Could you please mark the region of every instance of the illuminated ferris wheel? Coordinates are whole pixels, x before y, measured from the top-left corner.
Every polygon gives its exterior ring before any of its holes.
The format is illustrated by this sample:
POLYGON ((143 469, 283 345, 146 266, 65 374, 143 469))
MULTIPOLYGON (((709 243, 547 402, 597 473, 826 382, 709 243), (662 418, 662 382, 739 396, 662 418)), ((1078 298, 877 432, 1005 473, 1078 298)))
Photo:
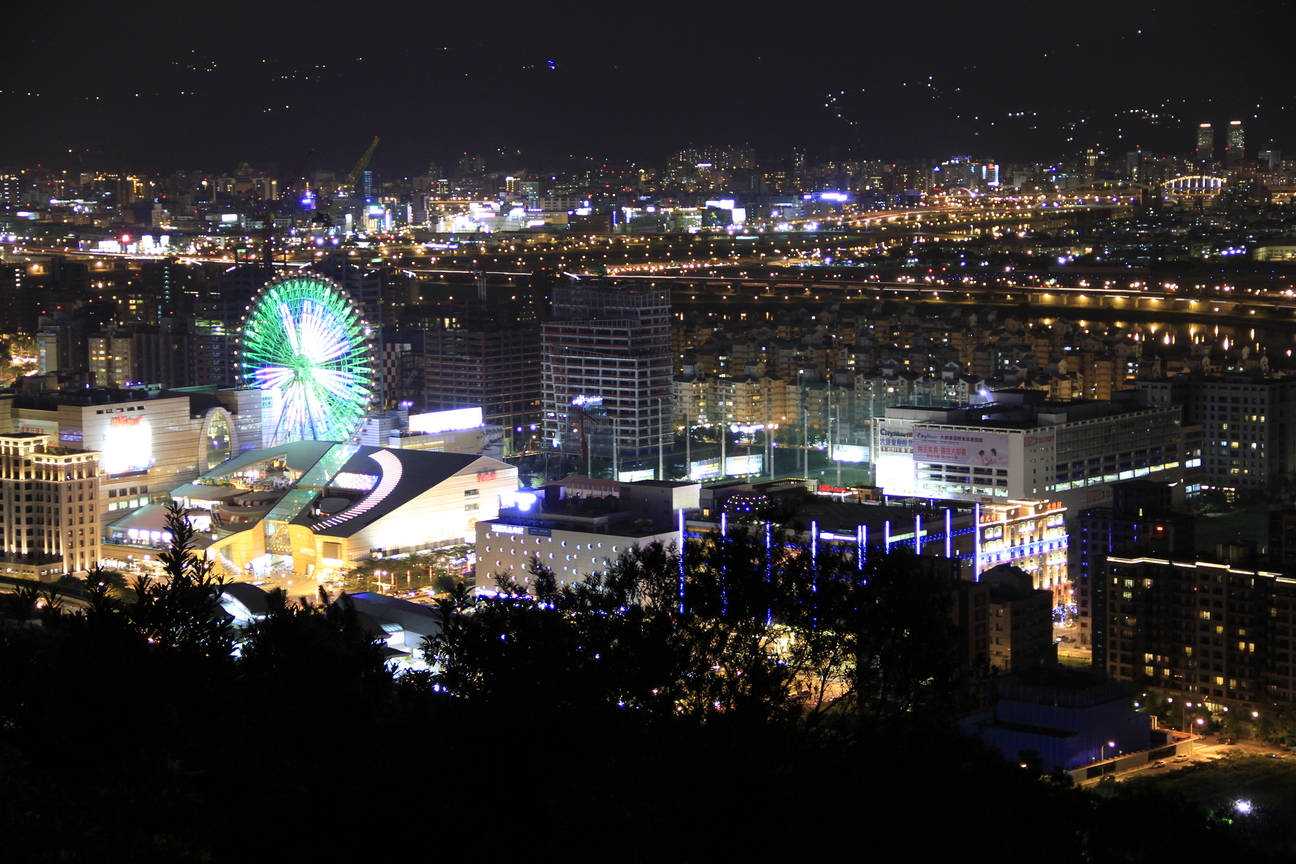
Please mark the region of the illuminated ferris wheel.
POLYGON ((369 338, 371 332, 353 301, 334 282, 314 274, 294 274, 271 281, 256 295, 244 321, 239 356, 241 375, 247 385, 264 391, 270 397, 263 401, 263 426, 271 432, 263 436, 270 447, 297 440, 347 441, 356 433, 367 413, 375 391, 375 370, 369 338))

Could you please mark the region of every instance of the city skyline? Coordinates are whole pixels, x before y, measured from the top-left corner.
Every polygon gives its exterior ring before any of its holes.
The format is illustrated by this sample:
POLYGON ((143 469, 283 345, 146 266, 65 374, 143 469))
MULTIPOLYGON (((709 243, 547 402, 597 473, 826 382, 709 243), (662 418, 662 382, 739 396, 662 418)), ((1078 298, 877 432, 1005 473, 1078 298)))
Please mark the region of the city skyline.
POLYGON ((314 167, 345 169, 375 135, 384 140, 373 166, 388 176, 413 175, 467 152, 507 169, 556 170, 589 158, 657 163, 689 143, 751 145, 764 163, 786 160, 797 147, 817 158, 940 158, 969 153, 1002 161, 1052 161, 1097 149, 1189 153, 1198 124, 1245 121, 1250 149, 1284 148, 1296 119, 1282 102, 1281 3, 1261 0, 1239 6, 1225 26, 1213 26, 1206 4, 1053 4, 999 3, 969 23, 960 7, 941 2, 844 10, 835 4, 813 4, 794 16, 764 17, 732 4, 695 8, 665 6, 616 22, 602 8, 580 3, 561 10, 502 7, 490 18, 473 9, 417 11, 380 4, 365 10, 316 9, 313 14, 235 4, 223 6, 219 21, 185 28, 149 2, 125 19, 116 9, 92 9, 55 19, 49 10, 26 8, 0 96, 2 110, 22 121, 0 145, 0 164, 17 168, 41 162, 62 168, 115 166, 143 171, 212 170, 242 161, 295 165, 312 148, 314 167))

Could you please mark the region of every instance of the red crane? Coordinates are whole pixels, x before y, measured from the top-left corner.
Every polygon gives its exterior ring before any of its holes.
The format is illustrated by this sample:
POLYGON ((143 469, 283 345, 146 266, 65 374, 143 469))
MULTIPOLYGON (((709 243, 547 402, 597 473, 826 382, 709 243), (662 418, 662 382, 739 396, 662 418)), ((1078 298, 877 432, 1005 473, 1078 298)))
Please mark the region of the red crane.
POLYGON ((585 422, 588 421, 596 425, 604 423, 605 418, 599 418, 589 414, 580 407, 573 405, 571 409, 572 413, 577 416, 577 427, 581 445, 581 459, 588 462, 589 456, 588 442, 585 427, 585 422))

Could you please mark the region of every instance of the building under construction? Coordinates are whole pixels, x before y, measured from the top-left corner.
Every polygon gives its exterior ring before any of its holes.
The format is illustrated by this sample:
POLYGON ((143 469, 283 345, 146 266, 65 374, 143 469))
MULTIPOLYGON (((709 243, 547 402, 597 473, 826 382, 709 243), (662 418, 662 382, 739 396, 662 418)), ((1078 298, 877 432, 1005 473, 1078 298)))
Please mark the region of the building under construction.
POLYGON ((485 424, 503 426, 505 451, 514 454, 538 447, 541 384, 540 361, 540 325, 530 299, 470 300, 436 308, 436 315, 424 315, 417 322, 417 340, 400 335, 391 337, 402 344, 408 343, 407 355, 399 358, 403 385, 397 393, 401 399, 410 399, 420 410, 439 411, 481 406, 485 424), (414 389, 420 390, 422 399, 414 397, 414 389))
POLYGON ((672 413, 672 366, 670 350, 670 294, 668 289, 630 286, 571 283, 554 286, 551 319, 542 325, 542 370, 544 435, 553 448, 571 454, 612 458, 615 462, 647 457, 670 445, 672 413))

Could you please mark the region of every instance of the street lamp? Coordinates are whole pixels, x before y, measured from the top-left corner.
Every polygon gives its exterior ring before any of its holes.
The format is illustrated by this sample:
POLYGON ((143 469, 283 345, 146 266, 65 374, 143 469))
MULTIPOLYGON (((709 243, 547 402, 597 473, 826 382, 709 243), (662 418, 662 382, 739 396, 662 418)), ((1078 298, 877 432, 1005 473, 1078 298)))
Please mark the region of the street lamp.
POLYGON ((692 382, 690 382, 689 388, 686 392, 686 410, 684 427, 685 449, 685 470, 686 480, 692 480, 691 447, 691 439, 692 417, 693 406, 692 401, 693 392, 692 387, 692 382))
POLYGON ((809 477, 808 464, 808 409, 804 384, 804 369, 800 369, 798 373, 798 398, 802 424, 802 477, 809 477))
POLYGON ((1100 761, 1105 761, 1107 757, 1105 755, 1106 749, 1110 747, 1114 751, 1117 743, 1113 741, 1109 741, 1102 745, 1100 753, 1101 757, 1100 761))
POLYGON ((662 397, 656 397, 657 407, 657 415, 656 420, 658 443, 658 465, 657 480, 665 480, 664 463, 665 426, 662 422, 662 397))

